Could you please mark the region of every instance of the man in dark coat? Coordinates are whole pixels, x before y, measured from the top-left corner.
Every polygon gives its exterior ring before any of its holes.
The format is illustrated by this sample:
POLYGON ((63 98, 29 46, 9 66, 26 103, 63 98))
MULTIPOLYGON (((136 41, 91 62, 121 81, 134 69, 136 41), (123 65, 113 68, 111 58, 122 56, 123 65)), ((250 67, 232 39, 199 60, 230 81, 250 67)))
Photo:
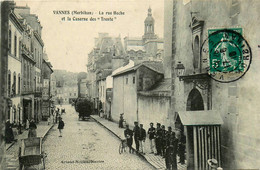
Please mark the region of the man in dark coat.
POLYGON ((185 164, 185 149, 186 137, 183 133, 182 131, 181 134, 178 146, 178 152, 180 159, 179 163, 184 164, 185 164))
POLYGON ((140 124, 140 134, 139 141, 141 152, 141 153, 145 154, 144 151, 145 153, 144 149, 144 146, 146 138, 146 132, 144 128, 143 130, 143 124, 140 124))
POLYGON ((5 126, 5 139, 6 143, 12 143, 10 142, 14 141, 14 136, 11 123, 10 124, 10 120, 7 120, 5 126))
POLYGON ((129 148, 129 153, 133 152, 132 144, 133 142, 133 131, 129 129, 129 125, 126 125, 126 129, 124 130, 124 134, 127 141, 127 145, 129 148))
POLYGON ((64 127, 64 123, 61 117, 60 116, 59 121, 58 127, 60 135, 59 137, 62 137, 62 130, 64 127))
POLYGON ((37 137, 37 132, 36 131, 37 127, 34 121, 34 119, 32 119, 29 126, 28 137, 28 138, 33 137, 37 137))
POLYGON ((168 133, 166 145, 166 152, 165 161, 167 170, 177 170, 177 162, 176 157, 178 146, 178 141, 176 137, 175 138, 175 133, 173 132, 169 132, 171 133, 168 133))
POLYGON ((162 142, 161 140, 162 146, 161 148, 162 152, 162 156, 165 157, 166 145, 167 137, 166 139, 167 135, 167 131, 165 130, 165 126, 164 125, 160 126, 162 127, 162 142))
POLYGON ((136 151, 139 152, 139 143, 140 131, 140 127, 138 126, 138 122, 134 122, 135 127, 134 128, 133 130, 135 143, 136 145, 136 151))
POLYGON ((162 144, 161 142, 162 140, 162 131, 160 126, 162 125, 159 123, 157 123, 157 128, 155 134, 156 139, 155 137, 155 143, 157 152, 156 155, 161 155, 162 154, 161 150, 162 146, 161 148, 162 144))
POLYGON ((155 127, 154 129, 153 124, 151 121, 150 125, 150 129, 149 127, 148 132, 150 144, 151 153, 154 153, 155 139, 155 127))
POLYGON ((125 113, 121 113, 120 115, 119 124, 119 128, 123 128, 123 120, 124 122, 123 115, 125 113))

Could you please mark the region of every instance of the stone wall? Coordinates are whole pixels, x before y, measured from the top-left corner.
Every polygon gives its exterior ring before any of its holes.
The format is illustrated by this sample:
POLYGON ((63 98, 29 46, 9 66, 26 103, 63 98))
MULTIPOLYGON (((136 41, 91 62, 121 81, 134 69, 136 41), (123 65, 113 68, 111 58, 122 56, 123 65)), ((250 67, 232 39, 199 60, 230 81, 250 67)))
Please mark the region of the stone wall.
POLYGON ((130 125, 134 124, 132 123, 137 120, 137 96, 136 85, 137 81, 135 79, 135 83, 133 83, 133 77, 136 77, 136 72, 132 72, 134 73, 129 73, 121 76, 113 77, 113 89, 112 108, 112 120, 114 121, 118 121, 121 113, 124 113, 124 118, 129 125, 130 125), (126 83, 126 78, 128 79, 127 81, 126 83))
POLYGON ((170 121, 169 117, 170 111, 170 97, 150 96, 138 95, 138 112, 139 122, 140 124, 141 122, 146 130, 151 126, 149 125, 152 121, 154 124, 154 128, 156 125, 156 123, 160 123, 164 125, 166 127, 170 126, 170 121))

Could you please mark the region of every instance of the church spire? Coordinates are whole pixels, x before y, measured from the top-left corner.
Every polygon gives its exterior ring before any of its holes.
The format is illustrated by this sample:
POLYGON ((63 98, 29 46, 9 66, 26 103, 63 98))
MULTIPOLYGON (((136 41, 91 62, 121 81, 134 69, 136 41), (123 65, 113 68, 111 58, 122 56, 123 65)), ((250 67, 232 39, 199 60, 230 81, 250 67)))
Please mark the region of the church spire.
POLYGON ((154 18, 152 16, 152 10, 150 6, 149 5, 148 12, 148 13, 146 18, 144 22, 144 36, 142 36, 146 39, 154 38, 155 34, 154 33, 154 18))

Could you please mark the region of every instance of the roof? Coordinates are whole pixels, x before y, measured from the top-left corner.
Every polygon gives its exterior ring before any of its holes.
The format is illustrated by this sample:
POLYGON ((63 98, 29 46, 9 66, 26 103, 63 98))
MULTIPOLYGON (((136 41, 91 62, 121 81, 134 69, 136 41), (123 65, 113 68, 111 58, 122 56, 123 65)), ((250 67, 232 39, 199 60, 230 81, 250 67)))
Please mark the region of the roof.
POLYGON ((218 125, 223 124, 223 121, 218 111, 208 110, 204 110, 202 111, 186 111, 178 112, 179 115, 181 120, 182 124, 187 126, 190 125, 218 125))
POLYGON ((101 80, 106 78, 108 76, 112 74, 112 69, 102 69, 104 70, 100 70, 99 73, 101 73, 101 77, 97 78, 97 80, 101 80))
POLYGON ((126 74, 124 73, 135 71, 142 66, 144 66, 158 73, 163 74, 164 74, 163 66, 162 62, 152 61, 145 61, 137 65, 122 71, 117 73, 114 75, 112 76, 114 77, 118 76, 122 74, 126 74))
POLYGON ((127 51, 134 50, 132 51, 137 51, 142 50, 140 51, 145 51, 144 46, 139 46, 137 45, 133 46, 135 45, 131 45, 127 46, 127 50, 126 48, 127 51))
POLYGON ((171 88, 171 80, 170 78, 168 79, 163 79, 159 82, 155 84, 152 88, 147 91, 140 91, 137 93, 145 96, 169 96, 170 98, 171 92, 170 94, 171 88))

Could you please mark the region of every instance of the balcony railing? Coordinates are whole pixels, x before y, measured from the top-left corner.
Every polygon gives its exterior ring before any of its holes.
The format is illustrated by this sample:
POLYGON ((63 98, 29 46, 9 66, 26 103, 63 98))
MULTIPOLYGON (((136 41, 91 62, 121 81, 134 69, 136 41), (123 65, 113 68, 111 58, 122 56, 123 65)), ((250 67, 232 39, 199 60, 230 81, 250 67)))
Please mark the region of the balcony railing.
POLYGON ((22 55, 25 56, 32 61, 35 62, 35 61, 33 57, 33 53, 31 52, 30 52, 29 48, 27 48, 25 44, 22 44, 22 55))

